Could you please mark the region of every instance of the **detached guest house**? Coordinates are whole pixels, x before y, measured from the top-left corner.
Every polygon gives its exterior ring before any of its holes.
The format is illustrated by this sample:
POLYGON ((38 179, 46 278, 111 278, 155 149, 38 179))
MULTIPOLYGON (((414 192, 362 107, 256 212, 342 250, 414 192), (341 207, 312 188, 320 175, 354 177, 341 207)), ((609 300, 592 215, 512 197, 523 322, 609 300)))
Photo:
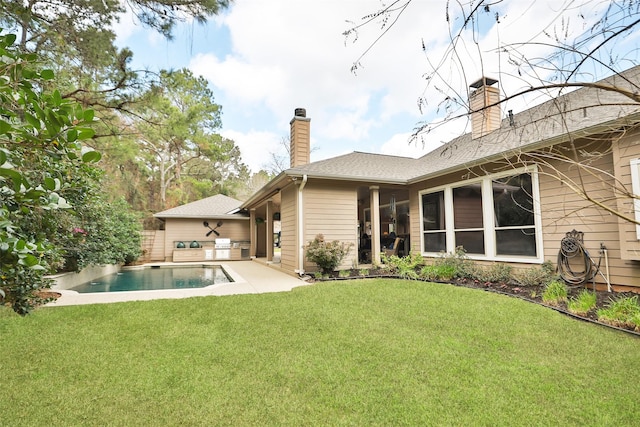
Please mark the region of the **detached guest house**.
POLYGON ((567 232, 578 239, 589 258, 602 261, 595 281, 621 287, 640 287, 640 227, 635 224, 640 218, 640 135, 638 127, 640 116, 640 67, 572 92, 525 111, 502 114, 497 80, 482 78, 469 88, 472 131, 417 159, 357 152, 310 164, 310 121, 304 109, 296 109, 291 123, 291 167, 278 175, 239 207, 249 218, 249 251, 251 256, 273 260, 274 221, 281 221, 281 268, 294 275, 316 270, 316 266, 305 259, 305 246, 319 234, 330 240, 338 240, 354 246, 343 265, 345 269, 362 263, 379 262, 382 251, 389 250, 400 255, 416 252, 431 258, 463 246, 470 258, 484 262, 504 262, 520 266, 531 266, 549 260, 555 263, 567 232))

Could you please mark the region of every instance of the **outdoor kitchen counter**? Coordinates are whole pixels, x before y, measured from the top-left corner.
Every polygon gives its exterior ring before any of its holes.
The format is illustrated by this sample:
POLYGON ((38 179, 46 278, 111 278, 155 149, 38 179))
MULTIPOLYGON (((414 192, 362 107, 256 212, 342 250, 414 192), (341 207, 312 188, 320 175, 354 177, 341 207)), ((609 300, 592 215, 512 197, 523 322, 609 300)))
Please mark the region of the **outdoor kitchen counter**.
MULTIPOLYGON (((173 258, 173 262, 203 261, 230 260, 250 260, 250 242, 246 241, 231 241, 222 243, 211 241, 203 241, 197 243, 201 246, 194 248, 188 246, 184 248, 178 248, 174 243, 173 258)), ((189 244, 192 242, 184 242, 189 244)))

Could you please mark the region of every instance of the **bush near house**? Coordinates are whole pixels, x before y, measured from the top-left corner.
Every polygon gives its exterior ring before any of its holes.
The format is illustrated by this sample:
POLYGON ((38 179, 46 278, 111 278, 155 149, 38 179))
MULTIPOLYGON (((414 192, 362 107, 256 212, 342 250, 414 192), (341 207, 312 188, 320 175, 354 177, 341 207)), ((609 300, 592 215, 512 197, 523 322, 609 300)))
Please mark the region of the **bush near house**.
POLYGON ((316 264, 323 274, 329 274, 334 271, 348 254, 353 244, 347 244, 336 240, 329 242, 327 242, 322 234, 318 234, 313 241, 309 243, 306 249, 306 258, 310 261, 316 264))

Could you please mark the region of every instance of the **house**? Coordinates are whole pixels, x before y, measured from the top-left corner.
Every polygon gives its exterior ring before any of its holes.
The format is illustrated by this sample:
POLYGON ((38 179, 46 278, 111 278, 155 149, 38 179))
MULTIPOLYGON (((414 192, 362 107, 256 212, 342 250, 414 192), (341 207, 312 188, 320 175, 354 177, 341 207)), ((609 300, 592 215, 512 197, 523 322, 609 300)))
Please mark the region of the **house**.
POLYGON ((249 216, 239 211, 240 201, 224 195, 219 194, 201 200, 186 204, 154 214, 154 217, 158 218, 164 222, 164 231, 154 233, 154 241, 150 246, 154 248, 156 253, 155 260, 176 262, 250 259, 249 249, 250 245, 250 237, 249 216))
POLYGON ((362 262, 379 262, 381 253, 394 235, 402 239, 401 255, 416 251, 426 258, 433 258, 462 246, 470 258, 482 263, 505 262, 517 267, 528 267, 548 261, 557 263, 560 250, 569 237, 577 239, 584 250, 579 258, 570 262, 579 264, 590 258, 601 265, 595 280, 601 285, 609 283, 619 289, 640 288, 640 227, 632 222, 640 219, 640 195, 640 103, 637 96, 640 83, 640 66, 590 86, 581 88, 524 111, 505 115, 501 111, 498 80, 483 78, 469 87, 472 131, 453 140, 417 159, 358 152, 310 163, 310 120, 302 108, 296 109, 290 123, 291 141, 291 167, 278 175, 239 207, 250 216, 251 256, 273 260, 273 217, 281 219, 281 268, 293 275, 316 271, 316 266, 305 259, 305 247, 317 234, 354 246, 341 268, 350 268, 362 262), (371 239, 371 251, 358 250, 365 235, 371 239), (612 87, 626 89, 626 95, 612 87))

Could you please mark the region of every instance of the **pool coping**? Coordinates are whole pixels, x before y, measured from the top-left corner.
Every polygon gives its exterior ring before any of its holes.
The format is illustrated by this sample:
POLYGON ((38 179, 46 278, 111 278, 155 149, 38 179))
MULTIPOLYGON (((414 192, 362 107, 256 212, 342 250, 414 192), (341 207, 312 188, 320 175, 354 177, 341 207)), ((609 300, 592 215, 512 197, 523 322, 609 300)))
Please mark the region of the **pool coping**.
POLYGON ((186 267, 195 265, 212 266, 221 266, 234 282, 214 284, 203 288, 150 290, 113 292, 83 293, 66 289, 61 289, 54 285, 51 290, 62 294, 58 299, 45 305, 50 307, 61 306, 93 304, 112 303, 132 301, 146 301, 158 299, 172 299, 211 296, 217 296, 289 291, 296 287, 309 284, 307 282, 265 265, 252 261, 235 261, 227 263, 205 262, 179 263, 160 262, 131 267, 131 269, 142 268, 147 268, 151 266, 170 267, 186 267))

